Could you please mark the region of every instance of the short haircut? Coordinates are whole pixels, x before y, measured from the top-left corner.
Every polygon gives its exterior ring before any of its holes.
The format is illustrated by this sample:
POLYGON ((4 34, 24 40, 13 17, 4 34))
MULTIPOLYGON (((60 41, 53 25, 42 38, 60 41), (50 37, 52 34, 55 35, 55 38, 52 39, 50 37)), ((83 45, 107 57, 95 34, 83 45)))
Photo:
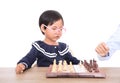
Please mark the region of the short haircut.
MULTIPOLYGON (((63 21, 63 25, 64 25, 64 21, 62 15, 58 12, 54 10, 46 10, 48 11, 44 11, 41 15, 39 19, 39 27, 43 24, 47 25, 45 26, 51 25, 55 22, 61 19, 63 21)), ((42 33, 44 34, 43 31, 42 33)))

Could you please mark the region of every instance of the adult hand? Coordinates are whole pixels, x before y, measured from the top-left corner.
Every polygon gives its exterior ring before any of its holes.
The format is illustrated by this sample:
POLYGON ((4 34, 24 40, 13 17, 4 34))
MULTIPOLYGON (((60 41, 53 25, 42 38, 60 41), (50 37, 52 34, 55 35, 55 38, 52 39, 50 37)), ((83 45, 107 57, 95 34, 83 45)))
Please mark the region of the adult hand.
POLYGON ((100 56, 105 57, 106 55, 109 51, 109 49, 105 42, 103 42, 99 44, 95 49, 95 50, 100 56))

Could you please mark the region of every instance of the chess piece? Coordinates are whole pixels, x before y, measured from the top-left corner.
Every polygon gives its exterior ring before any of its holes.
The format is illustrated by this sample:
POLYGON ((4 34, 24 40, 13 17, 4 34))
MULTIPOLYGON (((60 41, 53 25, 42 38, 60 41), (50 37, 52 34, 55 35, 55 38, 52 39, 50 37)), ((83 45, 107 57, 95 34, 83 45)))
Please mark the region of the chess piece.
POLYGON ((73 72, 71 73, 75 72, 74 69, 73 64, 72 66, 72 62, 70 62, 69 68, 70 72, 73 72))
POLYGON ((53 62, 52 71, 50 72, 57 72, 57 69, 56 60, 55 58, 53 62))
POLYGON ((93 61, 91 60, 90 60, 90 65, 91 69, 93 65, 93 61))
POLYGON ((60 60, 58 64, 58 72, 62 72, 62 60, 60 60))
POLYGON ((83 64, 83 61, 81 59, 81 64, 83 64))
POLYGON ((66 60, 64 60, 63 63, 63 71, 67 71, 68 70, 67 67, 68 66, 66 60))
POLYGON ((93 59, 93 69, 95 72, 99 72, 98 65, 96 61, 96 60, 93 59))
POLYGON ((83 64, 88 71, 91 72, 92 72, 92 70, 90 65, 85 59, 83 64))

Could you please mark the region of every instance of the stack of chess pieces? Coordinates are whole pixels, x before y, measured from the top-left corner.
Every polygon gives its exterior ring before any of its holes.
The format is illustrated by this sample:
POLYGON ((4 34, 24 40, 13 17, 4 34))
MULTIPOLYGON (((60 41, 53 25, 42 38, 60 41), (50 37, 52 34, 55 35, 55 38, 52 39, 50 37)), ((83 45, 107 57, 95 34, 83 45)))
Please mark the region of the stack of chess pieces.
POLYGON ((64 61, 60 60, 57 66, 56 61, 56 59, 54 59, 52 68, 51 72, 56 73, 57 72, 61 73, 62 72, 71 72, 71 73, 75 72, 74 68, 72 64, 72 62, 70 62, 69 66, 65 60, 64 61))
MULTIPOLYGON (((64 61, 60 60, 58 64, 56 64, 56 58, 53 62, 52 68, 51 71, 53 73, 66 73, 64 72, 75 73, 76 72, 74 68, 74 64, 73 66, 72 62, 70 62, 69 66, 65 60, 64 61)), ((80 60, 80 65, 79 63, 81 70, 83 66, 85 70, 89 72, 95 72, 95 73, 99 72, 98 65, 96 61, 97 60, 92 59, 94 60, 90 60, 90 62, 85 61, 87 60, 81 61, 80 60)))
POLYGON ((99 72, 97 61, 93 59, 94 60, 90 60, 89 64, 86 60, 82 61, 81 62, 82 66, 83 64, 84 66, 87 70, 87 71, 92 72, 97 72, 95 73, 99 72))

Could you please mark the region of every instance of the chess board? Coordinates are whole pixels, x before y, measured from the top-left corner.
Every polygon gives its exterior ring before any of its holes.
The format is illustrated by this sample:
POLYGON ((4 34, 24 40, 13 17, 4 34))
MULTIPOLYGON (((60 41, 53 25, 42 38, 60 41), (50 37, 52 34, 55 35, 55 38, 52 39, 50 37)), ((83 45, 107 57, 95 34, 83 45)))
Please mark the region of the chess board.
POLYGON ((55 63, 55 62, 51 65, 48 67, 48 71, 46 73, 46 77, 49 78, 60 78, 64 77, 65 78, 70 78, 68 77, 73 78, 105 78, 106 76, 106 74, 99 69, 97 64, 95 60, 90 60, 90 63, 89 63, 85 60, 86 61, 82 61, 81 64, 77 65, 72 65, 72 63, 69 64, 69 65, 65 62, 62 63, 61 61, 58 65, 56 64, 55 63))

